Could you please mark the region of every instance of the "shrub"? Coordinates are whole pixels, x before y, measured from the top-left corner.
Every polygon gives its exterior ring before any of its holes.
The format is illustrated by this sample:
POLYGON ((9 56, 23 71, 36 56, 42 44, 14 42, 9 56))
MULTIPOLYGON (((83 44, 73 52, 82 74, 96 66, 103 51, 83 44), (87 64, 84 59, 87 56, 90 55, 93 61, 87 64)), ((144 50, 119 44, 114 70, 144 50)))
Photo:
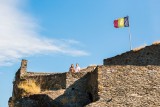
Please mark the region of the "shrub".
POLYGON ((24 91, 22 91, 22 96, 31 95, 32 94, 36 94, 40 93, 40 86, 36 84, 37 83, 33 80, 25 80, 27 81, 22 81, 18 84, 18 88, 24 91))

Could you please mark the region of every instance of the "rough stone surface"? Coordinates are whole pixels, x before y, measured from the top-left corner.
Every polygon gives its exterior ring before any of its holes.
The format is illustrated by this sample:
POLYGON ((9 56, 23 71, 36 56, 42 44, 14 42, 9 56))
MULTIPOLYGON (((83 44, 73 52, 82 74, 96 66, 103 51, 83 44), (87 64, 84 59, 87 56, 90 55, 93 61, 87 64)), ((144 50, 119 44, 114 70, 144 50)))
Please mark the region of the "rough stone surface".
POLYGON ((81 70, 81 72, 77 73, 72 73, 68 72, 62 73, 42 73, 26 72, 27 65, 26 60, 22 60, 22 63, 20 68, 17 72, 15 77, 15 81, 13 83, 13 92, 12 97, 8 100, 9 107, 160 107, 160 72, 159 59, 160 53, 159 44, 157 45, 153 45, 137 51, 132 51, 125 53, 120 56, 116 56, 116 57, 104 60, 105 65, 97 66, 90 66, 86 68, 81 70), (39 93, 33 93, 22 94, 26 91, 17 86, 22 82, 33 81, 41 89, 39 93), (128 62, 128 58, 130 59, 128 62))
POLYGON ((160 107, 160 67, 158 66, 133 66, 127 65, 129 66, 99 66, 99 70, 101 71, 102 75, 102 77, 100 81, 101 85, 99 88, 99 90, 100 90, 98 94, 100 99, 97 101, 90 104, 86 105, 86 107, 160 107))
MULTIPOLYGON (((93 98, 92 97, 94 93, 88 92, 92 90, 88 88, 91 86, 87 83, 89 83, 91 75, 95 75, 92 73, 96 67, 97 66, 90 66, 84 69, 83 69, 78 73, 64 72, 66 73, 43 73, 27 72, 25 67, 23 67, 23 71, 21 66, 20 68, 17 72, 15 77, 15 81, 13 83, 13 94, 11 98, 9 100, 9 107, 82 107, 92 102, 93 98), (26 95, 26 90, 19 87, 19 84, 24 83, 22 82, 29 84, 29 85, 33 83, 33 82, 38 85, 41 91, 38 93, 29 93, 29 91, 26 95)), ((22 60, 22 64, 23 66, 23 62, 22 60)))
POLYGON ((156 45, 147 46, 144 48, 138 50, 134 50, 124 53, 120 55, 115 56, 115 57, 104 59, 103 63, 105 64, 103 65, 136 65, 140 66, 153 65, 158 65, 159 67, 160 63, 160 44, 156 44, 156 45))

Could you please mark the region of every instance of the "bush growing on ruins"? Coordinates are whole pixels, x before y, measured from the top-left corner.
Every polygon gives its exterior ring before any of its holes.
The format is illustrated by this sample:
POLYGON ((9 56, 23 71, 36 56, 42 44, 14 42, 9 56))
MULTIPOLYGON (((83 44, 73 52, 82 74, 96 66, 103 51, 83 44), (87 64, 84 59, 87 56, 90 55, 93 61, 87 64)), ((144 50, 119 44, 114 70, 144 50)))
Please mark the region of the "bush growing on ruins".
POLYGON ((32 94, 36 94, 40 93, 40 86, 36 84, 37 83, 33 80, 29 80, 25 81, 22 81, 18 84, 18 88, 22 90, 22 96, 31 95, 32 94))

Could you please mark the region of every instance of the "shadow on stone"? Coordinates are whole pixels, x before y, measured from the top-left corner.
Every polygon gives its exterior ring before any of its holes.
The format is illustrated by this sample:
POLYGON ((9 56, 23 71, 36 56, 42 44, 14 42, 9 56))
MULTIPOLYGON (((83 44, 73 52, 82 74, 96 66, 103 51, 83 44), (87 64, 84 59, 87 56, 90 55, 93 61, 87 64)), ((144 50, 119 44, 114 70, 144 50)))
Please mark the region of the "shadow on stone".
MULTIPOLYGON (((85 75, 73 83, 73 84, 66 88, 66 89, 63 95, 60 96, 53 100, 53 105, 54 103, 56 107, 83 107, 88 104, 94 101, 97 101, 99 99, 98 96, 98 87, 97 76, 97 72, 92 71, 94 72, 89 72, 85 75)), ((77 74, 71 74, 73 77, 77 74)))
POLYGON ((52 99, 47 95, 43 94, 38 94, 36 95, 32 95, 28 97, 21 98, 20 100, 16 102, 15 107, 53 107, 51 101, 52 103, 52 99))
MULTIPOLYGON (((99 99, 98 92, 98 74, 96 70, 95 70, 92 72, 84 73, 84 75, 79 77, 80 73, 74 73, 76 74, 69 73, 65 74, 69 76, 67 81, 65 82, 68 82, 68 86, 65 90, 64 93, 56 98, 51 94, 42 94, 30 95, 29 97, 25 97, 20 99, 15 103, 15 107, 83 107, 88 104, 92 102, 96 101, 99 99), (73 82, 70 82, 71 81, 73 82)), ((54 92, 54 93, 57 91, 51 91, 51 93, 54 92)))

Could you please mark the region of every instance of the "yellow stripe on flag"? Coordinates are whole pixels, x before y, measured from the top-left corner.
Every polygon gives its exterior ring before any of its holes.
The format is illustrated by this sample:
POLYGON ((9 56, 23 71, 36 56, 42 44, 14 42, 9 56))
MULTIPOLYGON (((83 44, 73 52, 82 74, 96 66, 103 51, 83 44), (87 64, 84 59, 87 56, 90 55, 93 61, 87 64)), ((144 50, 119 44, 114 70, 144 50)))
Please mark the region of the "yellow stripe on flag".
POLYGON ((118 27, 124 27, 124 18, 119 18, 118 21, 118 27))

